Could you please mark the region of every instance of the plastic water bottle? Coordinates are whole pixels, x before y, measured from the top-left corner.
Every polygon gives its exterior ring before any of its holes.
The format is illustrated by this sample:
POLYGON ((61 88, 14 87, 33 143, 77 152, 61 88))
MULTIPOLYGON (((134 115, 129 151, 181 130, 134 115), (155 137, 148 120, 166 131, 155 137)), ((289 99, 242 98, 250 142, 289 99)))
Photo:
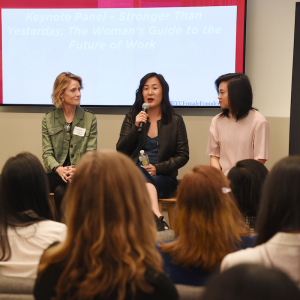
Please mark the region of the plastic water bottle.
POLYGON ((143 151, 145 150, 141 150, 140 153, 139 157, 140 165, 147 166, 149 163, 149 159, 148 155, 143 151))

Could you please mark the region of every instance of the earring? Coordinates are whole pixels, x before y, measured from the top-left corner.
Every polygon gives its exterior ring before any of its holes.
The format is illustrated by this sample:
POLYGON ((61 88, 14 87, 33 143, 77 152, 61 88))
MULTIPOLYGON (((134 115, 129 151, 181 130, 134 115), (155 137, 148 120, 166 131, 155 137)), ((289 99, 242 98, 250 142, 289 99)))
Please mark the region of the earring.
POLYGON ((64 99, 61 99, 61 101, 64 101, 64 99))

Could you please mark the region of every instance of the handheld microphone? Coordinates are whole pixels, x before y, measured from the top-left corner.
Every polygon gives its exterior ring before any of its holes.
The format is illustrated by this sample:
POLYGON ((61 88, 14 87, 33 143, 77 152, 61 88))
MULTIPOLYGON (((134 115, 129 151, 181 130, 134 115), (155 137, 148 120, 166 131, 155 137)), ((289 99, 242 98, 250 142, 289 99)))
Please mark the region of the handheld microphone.
MULTIPOLYGON (((142 107, 143 111, 147 113, 149 108, 149 103, 143 103, 142 107)), ((142 127, 144 123, 142 122, 140 122, 138 130, 139 131, 143 130, 142 129, 142 127)))

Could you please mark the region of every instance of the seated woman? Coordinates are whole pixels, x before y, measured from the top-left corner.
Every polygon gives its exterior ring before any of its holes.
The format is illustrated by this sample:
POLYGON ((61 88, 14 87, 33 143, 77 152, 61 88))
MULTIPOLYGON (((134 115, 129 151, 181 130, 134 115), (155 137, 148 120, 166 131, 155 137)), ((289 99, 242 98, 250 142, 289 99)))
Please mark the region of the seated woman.
POLYGON ((159 210, 158 199, 163 197, 168 198, 177 188, 177 181, 178 169, 184 166, 189 161, 189 149, 186 128, 182 117, 176 114, 170 103, 169 96, 169 86, 162 75, 154 73, 149 73, 141 79, 139 87, 136 92, 136 99, 129 113, 127 113, 122 125, 120 136, 117 146, 117 150, 127 155, 138 165, 140 151, 143 150, 149 155, 150 164, 142 168, 146 181, 146 185, 150 198, 152 209, 156 217, 157 227, 160 231, 168 228, 168 226, 159 210), (143 103, 149 103, 149 108, 148 112, 141 111, 143 103), (141 131, 138 130, 140 123, 144 123, 141 131))
POLYGON ((223 112, 214 117, 212 120, 209 132, 209 137, 206 154, 210 156, 210 164, 219 169, 226 175, 236 162, 245 159, 254 159, 259 161, 264 164, 268 158, 269 136, 269 126, 265 117, 252 107, 253 94, 251 85, 249 79, 246 75, 239 73, 231 73, 220 76, 215 82, 216 90, 217 88, 219 102, 223 112))
POLYGON ((175 218, 175 240, 168 242, 158 244, 164 261, 164 270, 170 277, 174 284, 181 284, 199 286, 204 285, 206 280, 215 272, 219 270, 220 264, 225 255, 241 248, 244 248, 249 246, 253 247, 255 242, 252 238, 245 236, 244 225, 243 219, 231 196, 228 179, 224 176, 220 170, 210 166, 196 166, 193 170, 187 173, 183 178, 178 188, 175 218))
POLYGON ((177 291, 171 282, 162 272, 162 262, 159 254, 155 247, 156 231, 148 195, 140 172, 128 157, 120 153, 107 151, 102 153, 92 152, 87 153, 80 161, 64 200, 66 209, 66 218, 68 229, 66 241, 47 249, 41 259, 38 276, 34 291, 35 299, 74 299, 112 299, 125 300, 156 299, 178 299, 177 291))
POLYGON ((254 263, 261 264, 267 267, 280 269, 290 276, 299 287, 300 285, 300 275, 299 271, 300 259, 300 196, 300 156, 292 156, 283 159, 277 163, 269 173, 263 186, 260 206, 256 222, 256 230, 258 234, 257 245, 254 249, 248 249, 227 255, 222 262, 221 269, 225 270, 237 264, 244 263, 254 263))
POLYGON ((77 164, 80 158, 85 152, 97 149, 97 120, 95 115, 91 112, 80 107, 82 80, 80 77, 68 72, 64 72, 56 77, 54 84, 52 98, 53 103, 56 108, 43 117, 42 128, 43 162, 48 176, 50 187, 50 192, 54 193, 54 197, 57 214, 56 218, 60 220, 62 216, 61 213, 61 202, 66 190, 67 183, 71 181, 77 164))
POLYGON ((262 186, 268 173, 267 169, 264 165, 257 161, 252 159, 248 159, 237 162, 236 165, 228 172, 228 178, 230 181, 230 187, 234 196, 237 201, 238 206, 242 214, 245 218, 246 222, 246 229, 249 230, 253 234, 255 234, 254 227, 257 214, 259 206, 260 199, 262 186))
POLYGON ((45 249, 55 241, 64 241, 66 233, 66 226, 60 223, 54 222, 49 202, 49 194, 47 178, 43 167, 38 159, 33 155, 29 153, 22 153, 8 159, 3 168, 0 179, 0 272, 2 275, 18 277, 36 277, 38 265, 41 256, 45 249))

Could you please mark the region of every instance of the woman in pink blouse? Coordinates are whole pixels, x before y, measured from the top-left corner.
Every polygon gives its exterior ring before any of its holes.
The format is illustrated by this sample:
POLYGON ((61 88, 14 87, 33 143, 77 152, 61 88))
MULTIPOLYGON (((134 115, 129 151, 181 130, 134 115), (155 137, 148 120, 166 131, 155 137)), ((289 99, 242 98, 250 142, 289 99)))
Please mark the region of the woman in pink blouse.
POLYGON ((210 156, 210 164, 219 169, 226 175, 233 166, 239 161, 245 159, 254 159, 259 161, 264 164, 268 157, 269 131, 269 126, 265 117, 252 107, 253 94, 249 79, 246 75, 238 73, 231 73, 220 76, 214 83, 219 94, 218 99, 223 112, 214 117, 212 120, 209 132, 209 136, 206 154, 210 156))

